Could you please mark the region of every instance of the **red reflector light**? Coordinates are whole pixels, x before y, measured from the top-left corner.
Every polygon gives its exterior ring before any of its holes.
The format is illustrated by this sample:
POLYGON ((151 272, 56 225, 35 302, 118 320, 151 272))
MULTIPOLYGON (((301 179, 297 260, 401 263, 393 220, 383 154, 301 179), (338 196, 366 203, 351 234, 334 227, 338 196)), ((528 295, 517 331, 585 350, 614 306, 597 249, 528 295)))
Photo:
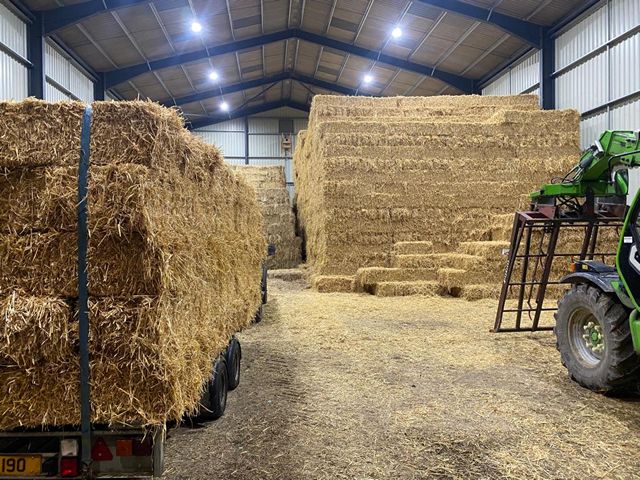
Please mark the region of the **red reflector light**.
POLYGON ((121 457, 129 457, 133 456, 133 441, 130 439, 123 439, 119 440, 116 440, 116 456, 121 457))
POLYGON ((91 459, 94 461, 109 461, 113 459, 113 455, 101 436, 94 444, 91 453, 91 459))
POLYGON ((78 459, 74 458, 62 457, 60 463, 60 475, 63 477, 74 477, 78 476, 79 472, 78 463, 78 459))

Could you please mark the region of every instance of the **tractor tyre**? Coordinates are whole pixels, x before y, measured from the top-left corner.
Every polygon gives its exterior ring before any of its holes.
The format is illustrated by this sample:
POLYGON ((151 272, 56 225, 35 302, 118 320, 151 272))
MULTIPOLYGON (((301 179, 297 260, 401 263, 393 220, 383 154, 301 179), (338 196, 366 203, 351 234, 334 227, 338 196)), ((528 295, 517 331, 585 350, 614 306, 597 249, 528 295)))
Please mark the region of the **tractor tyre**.
POLYGON ((555 319, 556 348, 560 352, 562 363, 567 369, 571 378, 583 387, 600 392, 617 392, 626 391, 640 380, 640 358, 634 350, 629 323, 629 311, 618 301, 617 297, 604 292, 598 288, 583 284, 574 284, 571 289, 566 291, 559 301, 555 319))

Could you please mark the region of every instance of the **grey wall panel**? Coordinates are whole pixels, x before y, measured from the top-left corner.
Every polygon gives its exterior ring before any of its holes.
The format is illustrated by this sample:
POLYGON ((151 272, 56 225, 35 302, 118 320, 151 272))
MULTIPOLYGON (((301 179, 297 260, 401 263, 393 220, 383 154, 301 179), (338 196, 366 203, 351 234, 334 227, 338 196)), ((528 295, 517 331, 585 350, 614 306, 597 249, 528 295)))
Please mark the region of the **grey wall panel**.
POLYGON ((483 95, 514 95, 529 92, 537 87, 539 83, 540 71, 539 65, 540 59, 539 51, 535 51, 507 69, 503 74, 495 79, 481 90, 483 95))
POLYGON ((48 42, 45 49, 45 68, 48 86, 46 91, 53 94, 45 97, 49 101, 73 100, 77 99, 87 103, 93 102, 94 98, 93 84, 92 80, 79 69, 71 60, 68 56, 59 50, 52 44, 48 42), (62 89, 52 83, 57 83, 62 89))
POLYGON ((27 25, 4 5, 0 3, 0 41, 9 48, 25 58, 27 57, 27 25))
POLYGON ((556 108, 561 109, 574 108, 582 112, 595 108, 604 103, 608 100, 607 90, 608 64, 607 53, 604 52, 591 59, 582 63, 560 75, 556 78, 555 87, 556 108))
POLYGON ((279 119, 275 118, 249 118, 249 133, 279 133, 279 119))
MULTIPOLYGON (((0 51, 0 100, 22 100, 28 96, 28 68, 23 64, 6 53, 0 51)), ((27 27, 25 23, 4 5, 0 3, 0 42, 5 46, 23 58, 27 58, 27 27)))
POLYGON ((611 27, 611 38, 616 37, 628 31, 637 26, 640 21, 640 0, 612 0, 611 5, 610 21, 611 27))
POLYGON ((223 155, 231 157, 245 157, 245 135, 241 132, 215 132, 195 130, 193 133, 206 143, 214 144, 220 148, 223 154, 223 155))
POLYGON ((0 100, 13 100, 18 101, 22 100, 28 96, 28 68, 8 55, 0 51, 0 74, 2 78, 0 80, 0 100))
POLYGON ((308 119, 294 119, 294 133, 296 134, 301 130, 306 130, 308 127, 308 119))
POLYGON ((581 145, 581 149, 586 149, 597 140, 600 136, 608 127, 608 116, 606 111, 604 111, 599 113, 583 118, 580 125, 581 145))
POLYGON ((607 15, 607 7, 606 5, 599 8, 579 23, 562 33, 555 41, 555 66, 557 71, 562 68, 599 47, 607 41, 608 32, 607 15))
MULTIPOLYGON (((611 73, 611 99, 616 99, 632 93, 640 91, 640 33, 639 33, 611 47, 611 65, 615 67, 611 73)), ((637 18, 640 24, 640 12, 637 18)))
POLYGON ((283 156, 281 135, 279 134, 267 134, 255 135, 249 134, 249 157, 279 157, 283 156))

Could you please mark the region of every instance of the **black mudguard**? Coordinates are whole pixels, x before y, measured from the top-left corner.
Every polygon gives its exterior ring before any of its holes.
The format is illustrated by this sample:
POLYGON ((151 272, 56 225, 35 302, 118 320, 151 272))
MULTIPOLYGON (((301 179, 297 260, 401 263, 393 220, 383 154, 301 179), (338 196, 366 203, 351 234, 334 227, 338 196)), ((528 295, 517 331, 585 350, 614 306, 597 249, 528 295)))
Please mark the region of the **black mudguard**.
POLYGON ((619 282, 620 280, 618 273, 614 271, 606 272, 588 272, 577 272, 566 275, 560 281, 560 283, 580 283, 592 285, 607 293, 614 293, 615 289, 613 285, 614 282, 619 282))

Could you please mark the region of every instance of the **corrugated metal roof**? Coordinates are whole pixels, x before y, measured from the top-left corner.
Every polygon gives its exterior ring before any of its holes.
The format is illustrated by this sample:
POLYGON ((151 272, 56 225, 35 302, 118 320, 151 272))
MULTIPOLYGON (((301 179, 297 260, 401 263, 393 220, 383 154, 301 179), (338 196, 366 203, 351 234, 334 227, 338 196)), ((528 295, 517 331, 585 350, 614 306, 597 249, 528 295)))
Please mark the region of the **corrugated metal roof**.
MULTIPOLYGON (((430 66, 439 61, 441 70, 472 78, 481 78, 522 49, 524 42, 487 23, 476 24, 475 20, 450 12, 416 1, 402 0, 228 0, 158 0, 116 10, 116 14, 102 13, 58 32, 58 36, 95 70, 106 71, 173 56, 289 28, 297 28, 373 50, 384 48, 385 54, 430 66), (404 33, 398 40, 390 39, 390 32, 397 24, 404 33), (195 19, 203 25, 202 33, 194 34, 189 27, 195 19), (464 41, 457 43, 466 34, 464 41)), ((429 77, 416 87, 422 75, 371 61, 304 41, 289 39, 244 50, 140 75, 114 88, 124 98, 134 98, 141 95, 160 101, 210 90, 216 85, 208 76, 213 69, 219 74, 219 85, 228 85, 290 71, 347 87, 371 94, 400 95, 410 91, 414 95, 431 95, 443 90, 444 83, 429 77), (370 70, 374 79, 370 85, 361 85, 363 77, 370 70)), ((502 0, 463 0, 488 9, 497 4, 494 11, 545 25, 553 24, 580 4, 581 0, 502 0)), ((286 80, 252 101, 251 105, 288 98, 304 104, 313 96, 305 86, 286 80)), ((233 110, 260 92, 265 86, 223 97, 233 110)), ((218 108, 220 97, 185 106, 185 112, 205 116, 208 110, 218 108)), ((26 0, 30 8, 47 9, 76 4, 82 0, 26 0)), ((317 87, 312 87, 313 92, 328 92, 317 87)), ((445 93, 455 93, 456 89, 448 88, 445 93)))

